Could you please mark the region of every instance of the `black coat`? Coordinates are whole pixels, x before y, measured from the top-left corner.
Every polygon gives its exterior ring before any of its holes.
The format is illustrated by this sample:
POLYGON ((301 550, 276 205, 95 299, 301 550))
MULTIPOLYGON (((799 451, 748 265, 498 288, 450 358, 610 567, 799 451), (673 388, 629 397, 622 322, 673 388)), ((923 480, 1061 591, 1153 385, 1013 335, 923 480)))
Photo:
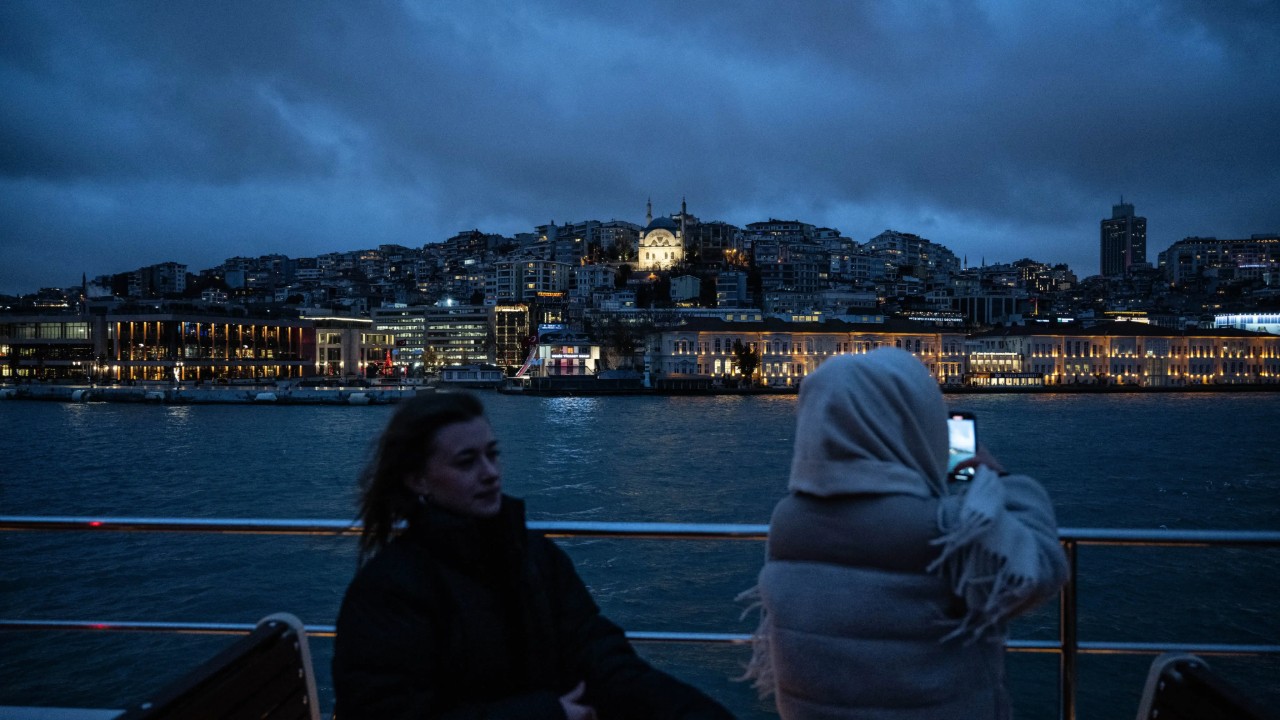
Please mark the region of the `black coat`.
POLYGON ((407 718, 493 718, 563 720, 559 698, 584 680, 587 685, 583 701, 597 709, 602 720, 645 719, 716 720, 733 717, 703 693, 657 670, 637 656, 620 629, 601 614, 568 557, 553 542, 525 527, 523 502, 505 496, 499 516, 491 519, 464 519, 427 505, 408 530, 362 566, 348 589, 338 617, 333 667, 337 717, 343 720, 407 718))

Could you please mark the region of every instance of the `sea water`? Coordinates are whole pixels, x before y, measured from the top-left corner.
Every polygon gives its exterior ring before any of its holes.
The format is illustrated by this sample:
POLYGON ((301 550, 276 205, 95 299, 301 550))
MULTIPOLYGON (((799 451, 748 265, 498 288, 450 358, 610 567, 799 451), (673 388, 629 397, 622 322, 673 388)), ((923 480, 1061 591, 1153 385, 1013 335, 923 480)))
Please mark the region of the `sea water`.
MULTIPOLYGON (((7 401, 0 406, 0 514, 347 519, 355 517, 355 475, 392 408, 120 405, 7 401)), ((1280 430, 1280 394, 948 395, 950 406, 977 414, 980 439, 1011 469, 1038 477, 1051 493, 1061 527, 1280 530, 1280 473, 1274 458, 1280 430)), ((507 492, 526 498, 531 520, 765 523, 785 487, 794 429, 794 396, 540 398, 483 394, 501 446, 507 492)), ((288 610, 311 624, 331 624, 355 565, 354 540, 343 537, 32 532, 0 534, 0 618, 251 623, 271 612, 288 610)), ((1080 552, 1080 639, 1086 641, 1280 643, 1280 551, 1249 549, 1086 548, 1080 552)), ((748 632, 753 624, 733 597, 754 583, 764 548, 756 541, 593 540, 561 540, 607 615, 629 630, 748 632)), ((225 635, 0 631, 0 704, 123 707, 199 663, 230 641, 225 635)), ((637 647, 657 665, 704 688, 744 719, 772 715, 737 676, 748 653, 746 647, 645 643, 637 647)), ((1151 656, 1086 656, 1080 657, 1079 717, 1132 718, 1151 656)), ((1057 657, 1049 653, 1010 653, 1009 680, 1019 718, 1057 717, 1057 657)), ((1266 702, 1280 701, 1280 661, 1214 657, 1213 667, 1266 702)), ((1052 604, 1013 624, 1013 638, 1054 641, 1057 636, 1056 607, 1052 604)), ((311 641, 323 706, 331 709, 330 640, 311 641)))

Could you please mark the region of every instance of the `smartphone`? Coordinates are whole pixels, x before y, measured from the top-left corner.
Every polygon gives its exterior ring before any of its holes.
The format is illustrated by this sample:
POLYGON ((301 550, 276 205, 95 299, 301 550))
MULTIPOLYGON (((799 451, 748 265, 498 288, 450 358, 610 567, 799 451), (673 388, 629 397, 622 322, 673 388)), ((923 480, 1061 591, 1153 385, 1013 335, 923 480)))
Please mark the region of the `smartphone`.
POLYGON ((948 473, 952 480, 968 479, 974 474, 975 468, 969 467, 956 471, 956 465, 973 457, 977 450, 977 440, 976 421, 973 413, 960 411, 953 411, 948 413, 949 454, 948 463, 948 473))

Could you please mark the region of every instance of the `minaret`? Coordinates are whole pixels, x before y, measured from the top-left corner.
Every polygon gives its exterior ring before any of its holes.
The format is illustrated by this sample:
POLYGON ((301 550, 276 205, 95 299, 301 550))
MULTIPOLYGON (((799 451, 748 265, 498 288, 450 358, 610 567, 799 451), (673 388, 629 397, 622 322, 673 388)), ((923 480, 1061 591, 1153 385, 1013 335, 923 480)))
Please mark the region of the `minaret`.
POLYGON ((646 227, 652 223, 652 206, 651 197, 647 200, 646 213, 646 227))

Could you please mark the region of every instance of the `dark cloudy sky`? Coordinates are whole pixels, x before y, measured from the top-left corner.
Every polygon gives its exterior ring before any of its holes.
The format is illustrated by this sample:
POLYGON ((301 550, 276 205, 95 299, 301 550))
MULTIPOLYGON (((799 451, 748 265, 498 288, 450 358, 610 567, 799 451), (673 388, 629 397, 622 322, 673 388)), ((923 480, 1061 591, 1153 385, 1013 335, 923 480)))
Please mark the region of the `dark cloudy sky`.
POLYGON ((546 222, 622 219, 642 223, 647 197, 658 215, 676 211, 683 196, 698 217, 740 225, 777 216, 836 228, 862 242, 887 228, 922 234, 976 263, 1030 258, 1068 263, 1081 275, 1097 273, 1098 223, 1123 194, 1148 219, 1150 256, 1185 236, 1243 237, 1280 228, 1280 4, 1270 0, 856 2, 558 1, 236 2, 3 0, 0 11, 0 292, 16 293, 169 260, 205 269, 231 256, 282 253, 295 257, 395 243, 420 246, 471 228, 511 235, 546 222))

